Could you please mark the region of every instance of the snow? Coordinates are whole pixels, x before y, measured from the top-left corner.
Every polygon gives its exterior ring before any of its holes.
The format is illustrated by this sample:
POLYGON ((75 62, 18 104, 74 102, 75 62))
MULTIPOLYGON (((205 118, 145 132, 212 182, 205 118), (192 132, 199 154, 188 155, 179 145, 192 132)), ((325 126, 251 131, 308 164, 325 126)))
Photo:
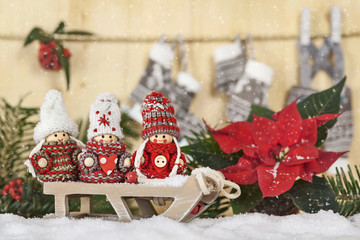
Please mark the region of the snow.
MULTIPOLYGON (((146 182, 140 183, 145 185, 160 186, 177 187, 181 187, 185 183, 188 178, 188 176, 180 175, 174 175, 176 176, 171 176, 164 179, 146 179, 146 182)), ((141 181, 140 179, 139 181, 141 181)))
POLYGON ((138 239, 177 240, 205 239, 209 240, 216 239, 315 239, 360 239, 360 214, 347 218, 341 216, 332 212, 322 211, 316 214, 308 214, 304 213, 300 214, 281 217, 277 216, 270 216, 258 213, 238 215, 231 217, 226 217, 214 219, 196 219, 188 223, 180 223, 170 219, 160 216, 139 220, 135 220, 129 223, 124 223, 116 221, 105 220, 98 218, 70 219, 66 218, 34 219, 27 219, 15 215, 7 214, 0 215, 0 231, 1 239, 62 239, 77 239, 97 240, 100 239, 129 239, 134 240, 138 239))
POLYGON ((274 178, 275 180, 277 176, 277 172, 279 171, 277 171, 280 164, 280 162, 277 162, 272 170, 268 170, 268 172, 272 174, 274 178))

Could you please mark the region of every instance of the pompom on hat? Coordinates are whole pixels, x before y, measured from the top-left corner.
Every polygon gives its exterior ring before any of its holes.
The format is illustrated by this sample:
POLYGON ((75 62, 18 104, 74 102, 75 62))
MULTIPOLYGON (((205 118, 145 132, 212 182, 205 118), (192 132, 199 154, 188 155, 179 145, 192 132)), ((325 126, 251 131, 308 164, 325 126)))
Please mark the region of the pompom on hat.
POLYGON ((121 114, 120 109, 118 104, 118 100, 114 94, 107 92, 98 95, 95 102, 91 105, 89 117, 90 124, 88 130, 88 140, 90 140, 94 137, 104 134, 110 134, 115 135, 118 139, 122 139, 123 135, 121 127, 120 128, 121 114))
POLYGON ((161 93, 153 91, 152 93, 146 96, 142 105, 143 128, 142 133, 142 137, 144 140, 155 134, 166 133, 178 139, 180 135, 180 130, 177 124, 177 120, 174 116, 175 112, 174 108, 170 100, 161 93))
POLYGON ((78 134, 78 127, 76 123, 70 118, 64 105, 63 99, 61 93, 56 90, 49 90, 46 94, 43 105, 41 106, 40 113, 40 121, 34 129, 34 133, 33 137, 36 143, 38 143, 54 132, 59 132, 63 131, 67 133, 72 137, 76 138, 78 134))

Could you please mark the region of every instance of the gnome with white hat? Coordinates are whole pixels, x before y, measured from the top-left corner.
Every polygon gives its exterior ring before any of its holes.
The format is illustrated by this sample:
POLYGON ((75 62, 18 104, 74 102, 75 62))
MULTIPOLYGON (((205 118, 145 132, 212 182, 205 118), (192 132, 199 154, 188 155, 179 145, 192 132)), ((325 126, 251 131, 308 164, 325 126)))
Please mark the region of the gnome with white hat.
POLYGON ((177 140, 180 136, 180 130, 177 124, 176 118, 174 117, 175 111, 170 100, 161 93, 155 91, 146 96, 142 108, 143 126, 142 137, 144 141, 133 155, 132 158, 132 164, 135 168, 135 172, 129 173, 126 177, 126 181, 131 183, 140 182, 146 179, 161 179, 183 173, 186 168, 186 160, 185 156, 181 151, 177 140))
POLYGON ((104 93, 97 96, 95 103, 91 107, 89 117, 90 124, 88 130, 88 142, 86 143, 86 147, 83 151, 80 158, 80 180, 84 182, 93 183, 115 183, 124 182, 126 173, 133 169, 129 166, 125 168, 124 163, 125 161, 130 162, 131 154, 126 152, 126 144, 120 141, 123 137, 122 130, 120 126, 121 114, 116 96, 110 93, 104 93))
POLYGON ((43 182, 54 181, 75 181, 78 177, 77 157, 81 150, 81 148, 85 145, 76 139, 78 132, 78 126, 70 118, 65 108, 61 93, 55 90, 49 90, 45 97, 44 102, 40 110, 40 121, 36 126, 34 130, 34 139, 37 145, 32 151, 28 159, 25 163, 34 177, 37 175, 38 179, 43 182))

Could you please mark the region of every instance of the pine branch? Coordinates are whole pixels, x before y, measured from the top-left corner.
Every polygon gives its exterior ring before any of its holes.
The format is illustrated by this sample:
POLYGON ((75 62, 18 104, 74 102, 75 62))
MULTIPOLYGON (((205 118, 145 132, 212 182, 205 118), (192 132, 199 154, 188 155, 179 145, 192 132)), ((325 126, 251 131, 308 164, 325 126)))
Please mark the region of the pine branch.
POLYGON ((327 179, 330 184, 332 189, 336 195, 336 199, 339 203, 339 214, 348 217, 360 212, 360 188, 359 184, 360 180, 360 174, 359 170, 357 166, 355 166, 356 175, 354 176, 353 171, 348 164, 348 171, 346 174, 342 168, 336 168, 336 175, 327 177, 327 179))
POLYGON ((190 156, 191 162, 190 160, 189 166, 194 168, 202 166, 211 168, 217 170, 224 168, 228 166, 235 165, 238 161, 238 159, 243 155, 242 151, 232 154, 227 154, 222 151, 218 144, 210 135, 207 129, 202 129, 199 133, 193 132, 194 138, 186 137, 186 139, 190 144, 181 148, 182 152, 190 156))
POLYGON ((35 145, 32 139, 33 129, 36 124, 32 119, 37 113, 37 108, 25 108, 21 106, 22 102, 22 98, 15 106, 10 105, 5 99, 1 99, 0 103, 0 164, 2 167, 0 169, 0 187, 4 186, 11 178, 22 176, 26 173, 26 168, 23 164, 24 160, 26 159, 29 152, 35 145))

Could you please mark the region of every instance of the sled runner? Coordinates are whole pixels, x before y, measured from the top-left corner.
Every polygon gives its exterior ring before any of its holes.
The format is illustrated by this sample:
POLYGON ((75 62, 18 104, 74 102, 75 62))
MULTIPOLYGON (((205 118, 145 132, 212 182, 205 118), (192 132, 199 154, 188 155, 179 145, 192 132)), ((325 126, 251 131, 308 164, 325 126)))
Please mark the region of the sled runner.
MULTIPOLYGON (((122 183, 106 184, 108 183, 100 184, 76 182, 44 182, 44 194, 55 195, 55 217, 69 217, 100 216, 93 213, 93 195, 105 195, 115 211, 119 220, 127 222, 137 218, 147 218, 155 215, 159 215, 152 202, 161 205, 168 201, 172 201, 170 205, 161 215, 168 217, 181 222, 188 222, 199 215, 210 206, 220 193, 229 198, 237 198, 240 194, 240 189, 238 185, 232 182, 225 180, 221 173, 207 168, 194 170, 192 176, 176 176, 176 181, 171 181, 171 178, 149 180, 145 183, 135 184, 122 183), (133 215, 126 201, 129 198, 134 198, 138 204, 141 214, 139 217, 133 215), (69 212, 69 198, 80 198, 81 202, 80 212, 69 212), (237 190, 234 194, 230 194, 225 191, 223 187, 231 187, 237 190)), ((110 215, 99 215, 105 217, 110 215)))

